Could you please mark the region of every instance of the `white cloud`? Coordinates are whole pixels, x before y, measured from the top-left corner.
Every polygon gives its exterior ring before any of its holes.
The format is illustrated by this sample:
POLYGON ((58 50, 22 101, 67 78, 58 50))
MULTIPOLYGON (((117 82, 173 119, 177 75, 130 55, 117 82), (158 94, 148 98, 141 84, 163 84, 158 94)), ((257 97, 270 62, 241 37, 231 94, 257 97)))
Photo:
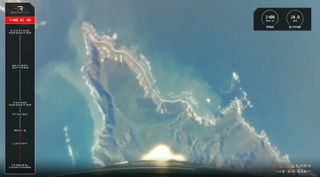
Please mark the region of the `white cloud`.
POLYGON ((47 25, 47 21, 42 21, 40 22, 35 24, 35 29, 37 29, 42 26, 46 26, 47 25))
POLYGON ((69 131, 67 126, 64 126, 63 130, 64 130, 65 139, 67 146, 68 150, 68 154, 71 160, 72 165, 74 168, 75 164, 75 158, 73 150, 71 144, 71 139, 70 139, 68 131, 69 131))
POLYGON ((234 81, 236 81, 240 82, 240 78, 239 75, 235 72, 233 72, 232 75, 234 81))

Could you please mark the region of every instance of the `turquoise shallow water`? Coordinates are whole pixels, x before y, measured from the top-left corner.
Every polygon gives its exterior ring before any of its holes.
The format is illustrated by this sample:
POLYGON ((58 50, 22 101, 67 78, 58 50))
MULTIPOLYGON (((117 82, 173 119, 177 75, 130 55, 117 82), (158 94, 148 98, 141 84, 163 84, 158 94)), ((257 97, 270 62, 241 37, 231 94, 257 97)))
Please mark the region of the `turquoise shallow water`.
POLYGON ((80 93, 71 85, 59 76, 53 76, 49 77, 47 82, 43 83, 47 85, 42 89, 49 89, 52 91, 38 94, 37 118, 37 157, 39 168, 48 166, 49 167, 58 165, 59 168, 73 168, 71 160, 68 154, 67 147, 66 138, 63 130, 65 126, 67 126, 71 145, 74 153, 76 162, 74 167, 80 167, 82 168, 91 166, 91 155, 90 157, 91 146, 93 142, 93 129, 90 115, 85 101, 80 93))

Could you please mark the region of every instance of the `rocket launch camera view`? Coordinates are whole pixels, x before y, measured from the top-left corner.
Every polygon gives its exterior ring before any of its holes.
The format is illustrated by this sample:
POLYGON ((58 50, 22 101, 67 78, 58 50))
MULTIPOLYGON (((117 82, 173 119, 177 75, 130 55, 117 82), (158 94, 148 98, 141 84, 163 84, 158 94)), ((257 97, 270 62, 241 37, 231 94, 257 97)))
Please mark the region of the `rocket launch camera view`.
POLYGON ((50 0, 0 0, 0 57, 1 61, 0 108, 0 176, 55 176, 59 177, 84 176, 280 176, 320 176, 320 0, 103 0, 68 0, 64 1, 50 0))

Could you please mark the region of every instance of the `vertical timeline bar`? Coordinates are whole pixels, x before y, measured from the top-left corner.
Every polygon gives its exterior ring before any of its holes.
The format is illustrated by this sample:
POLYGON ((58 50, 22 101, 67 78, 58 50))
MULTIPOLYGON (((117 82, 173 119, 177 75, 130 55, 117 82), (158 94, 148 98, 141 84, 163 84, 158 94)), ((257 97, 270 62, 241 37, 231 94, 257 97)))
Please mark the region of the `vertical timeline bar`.
POLYGON ((34 7, 29 3, 6 3, 5 30, 6 39, 5 44, 6 49, 5 72, 5 91, 6 95, 5 100, 5 126, 5 174, 35 174, 35 48, 34 50, 35 42, 34 35, 35 29, 34 7))

